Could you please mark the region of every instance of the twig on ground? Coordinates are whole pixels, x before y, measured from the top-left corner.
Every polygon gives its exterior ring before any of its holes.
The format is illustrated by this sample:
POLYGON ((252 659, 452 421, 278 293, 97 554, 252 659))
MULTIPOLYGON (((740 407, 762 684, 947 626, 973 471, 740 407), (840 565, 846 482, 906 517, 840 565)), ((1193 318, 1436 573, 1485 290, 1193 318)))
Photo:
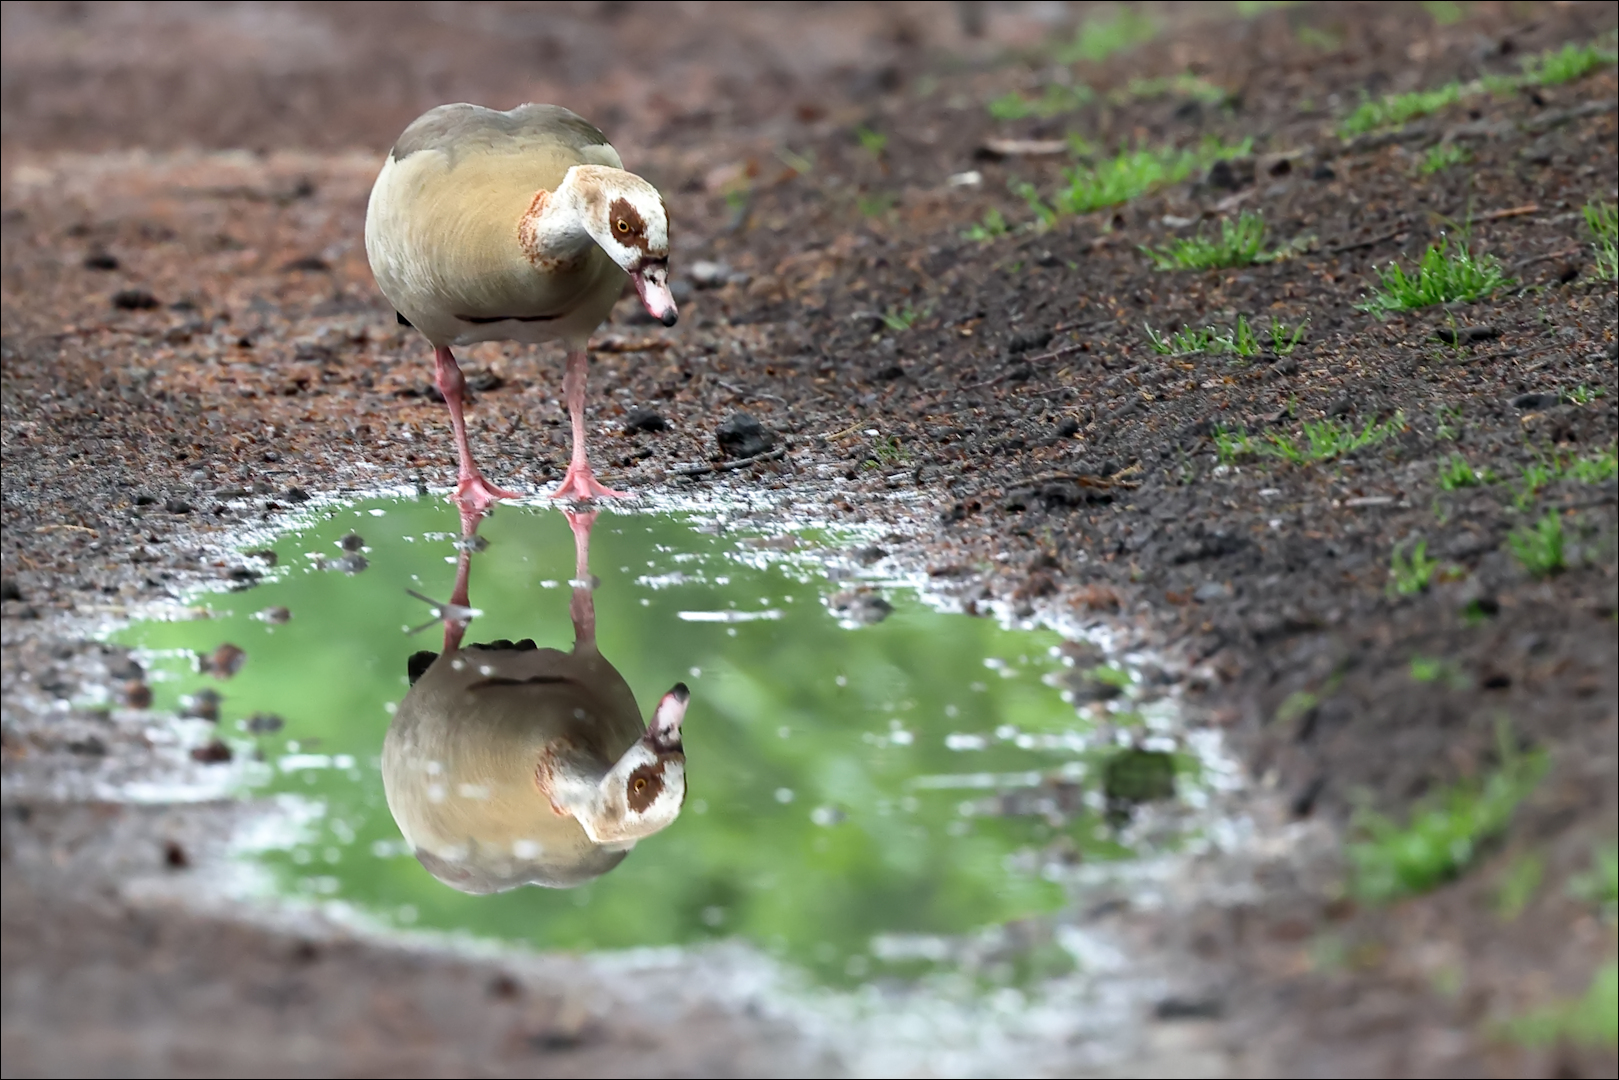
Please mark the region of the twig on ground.
POLYGON ((782 458, 786 453, 788 448, 784 446, 749 457, 732 461, 678 468, 670 470, 674 475, 694 477, 735 470, 759 463, 782 458))

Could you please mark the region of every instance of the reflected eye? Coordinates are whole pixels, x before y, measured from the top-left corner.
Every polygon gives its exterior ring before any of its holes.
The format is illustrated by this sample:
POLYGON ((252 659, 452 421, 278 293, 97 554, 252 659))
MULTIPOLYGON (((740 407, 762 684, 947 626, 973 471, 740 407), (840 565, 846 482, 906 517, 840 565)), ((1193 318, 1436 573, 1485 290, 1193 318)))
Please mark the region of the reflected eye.
POLYGON ((617 231, 624 234, 630 233, 631 229, 629 223, 624 219, 619 219, 616 224, 617 231))

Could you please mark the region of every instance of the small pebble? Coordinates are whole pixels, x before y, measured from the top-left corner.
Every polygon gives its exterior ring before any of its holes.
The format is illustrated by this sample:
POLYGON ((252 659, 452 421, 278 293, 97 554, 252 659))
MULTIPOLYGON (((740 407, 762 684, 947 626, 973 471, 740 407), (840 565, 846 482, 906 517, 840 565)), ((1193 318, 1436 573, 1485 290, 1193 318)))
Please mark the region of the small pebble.
POLYGON ((716 288, 725 284, 732 275, 732 268, 722 261, 698 260, 689 265, 686 272, 693 285, 700 289, 716 288))
POLYGON ((659 432, 669 430, 670 424, 664 416, 651 409, 634 409, 625 417, 624 428, 625 432, 631 434, 641 432, 659 432))
POLYGON ((113 307, 122 310, 146 310, 155 308, 159 306, 159 302, 151 292, 140 288, 130 288, 117 291, 112 297, 111 302, 113 307))
POLYGON ((139 709, 145 709, 151 706, 153 698, 152 690, 148 684, 139 679, 132 679, 124 684, 122 691, 123 700, 130 708, 139 709))
POLYGON ((272 606, 257 613, 256 617, 267 623, 274 624, 283 624, 289 621, 291 616, 290 610, 283 606, 272 606))
POLYGON ((273 713, 259 712, 253 714, 246 722, 246 730, 253 734, 270 734, 280 731, 284 726, 284 721, 282 717, 273 713))
POLYGON ((201 662, 201 668, 221 679, 228 679, 238 672, 245 662, 246 652, 232 643, 222 643, 213 654, 201 662))
POLYGON ((229 746, 219 739, 215 739, 202 746, 193 748, 189 754, 194 761, 207 764, 224 763, 232 761, 233 755, 229 746))
POLYGON ((341 539, 340 544, 341 548, 348 552, 357 552, 361 550, 365 547, 365 541, 360 535, 354 532, 350 532, 341 539))
POLYGON ((216 691, 209 688, 203 688, 183 701, 182 715, 214 722, 218 722, 221 697, 216 691))
POLYGON ((749 458, 764 452, 772 446, 773 439, 769 432, 749 413, 737 412, 725 420, 716 430, 716 439, 723 453, 732 458, 749 458))

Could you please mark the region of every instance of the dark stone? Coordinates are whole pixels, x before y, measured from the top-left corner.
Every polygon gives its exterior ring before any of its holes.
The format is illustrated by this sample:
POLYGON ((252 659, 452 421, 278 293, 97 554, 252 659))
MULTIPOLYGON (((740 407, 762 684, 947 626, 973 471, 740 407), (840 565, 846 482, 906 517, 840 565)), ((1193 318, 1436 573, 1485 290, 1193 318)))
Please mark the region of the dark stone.
POLYGON ((1056 432, 1057 437, 1063 439, 1070 438, 1079 432, 1081 428, 1080 422, 1070 416, 1060 421, 1057 427, 1056 432))
POLYGON ((1529 392, 1513 397, 1511 404, 1517 409, 1528 410, 1552 407, 1560 404, 1562 400, 1561 396, 1555 393, 1529 392))
POLYGON ((1218 998, 1190 998, 1170 997, 1158 1001, 1154 1007, 1154 1018, 1163 1021, 1192 1020, 1205 1020, 1219 1018, 1223 1013, 1223 1004, 1218 998))
POLYGON ((716 439, 723 453, 730 458, 750 458, 767 451, 773 445, 773 437, 751 413, 737 412, 720 424, 716 431, 716 439))
POLYGON ((1311 179, 1318 181, 1330 181, 1336 179, 1336 173, 1329 164, 1323 162, 1315 166, 1311 173, 1311 179))
POLYGON ((193 508, 188 502, 178 498, 170 498, 164 502, 164 509, 173 514, 186 514, 191 512, 193 508))
POLYGON ((354 532, 350 532, 341 539, 340 545, 343 550, 349 552, 356 552, 365 547, 365 542, 361 536, 354 532))
POLYGON ((215 739, 204 745, 193 748, 190 753, 190 757, 195 761, 206 764, 226 763, 232 760, 233 755, 229 746, 219 739, 215 739))
POLYGON ((287 489, 284 496, 288 501, 296 504, 306 502, 311 498, 306 491, 300 487, 292 486, 287 489))
POLYGON ((280 731, 284 726, 284 719, 275 713, 257 712, 247 719, 246 726, 247 731, 252 734, 270 734, 280 731))
POLYGON ((322 272, 327 271, 331 268, 326 261, 318 256, 311 255, 292 259, 280 267, 281 272, 322 272))
POLYGON ((465 385, 471 390, 477 392, 491 392, 499 389, 505 385, 503 378, 494 372, 486 371, 475 371, 465 375, 465 385))
POLYGON ((122 310, 146 310, 155 308, 159 306, 159 301, 150 291, 139 288, 129 288, 117 291, 112 297, 111 302, 113 307, 122 310))
POLYGON ((1012 355, 1044 348, 1053 339, 1054 335, 1050 329, 1038 329, 1020 333, 1013 336, 1008 345, 1008 350, 1012 355))
POLYGON ((121 264, 117 258, 106 252, 96 252, 87 256, 83 263, 84 268, 92 270, 105 271, 111 271, 119 269, 121 264))
POLYGON ((624 430, 628 434, 643 432, 660 432, 669 430, 671 425, 665 417, 656 411, 645 408, 632 410, 625 418, 624 430))
POLYGON ((872 377, 874 381, 891 381, 902 377, 905 373, 903 367, 898 364, 891 364, 875 372, 872 377))
POLYGON ((15 578, 7 577, 0 580, 0 601, 9 600, 23 600, 23 595, 15 578))
POLYGON ((1498 339, 1501 331, 1494 326, 1482 325, 1459 328, 1442 327, 1436 330, 1433 336, 1437 340, 1448 345, 1498 339))

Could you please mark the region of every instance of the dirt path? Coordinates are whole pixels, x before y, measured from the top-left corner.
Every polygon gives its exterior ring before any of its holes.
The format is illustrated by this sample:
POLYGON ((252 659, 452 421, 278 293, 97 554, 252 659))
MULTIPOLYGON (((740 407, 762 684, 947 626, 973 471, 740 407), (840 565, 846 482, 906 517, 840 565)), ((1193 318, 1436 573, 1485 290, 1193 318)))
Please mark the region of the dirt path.
MULTIPOLYGON (((1596 267, 1581 208, 1616 197, 1613 65, 1564 83, 1471 95, 1400 128, 1340 139, 1336 127, 1362 98, 1518 72, 1520 59, 1569 42, 1612 42, 1613 5, 1474 5, 1448 25, 1421 7, 1322 4, 1241 18, 1192 5, 1151 8, 1157 30, 1134 48, 1062 69, 1094 88, 1088 99, 1057 77, 1050 42, 1072 40, 1074 15, 1051 5, 561 5, 463 5, 453 25, 424 5, 188 8, 6 4, 3 49, 3 330, 6 1072, 246 1070, 289 1022, 310 1032, 287 1061, 312 1073, 753 1072, 776 1037, 763 1021, 712 1016, 704 1056, 680 1056, 676 1022, 606 1034, 592 1049, 490 1032, 545 1027, 490 987, 492 968, 413 959, 355 942, 304 955, 299 937, 121 900, 108 835, 148 873, 162 869, 164 830, 147 811, 67 804, 44 793, 93 767, 139 770, 154 752, 63 706, 82 683, 109 679, 107 658, 82 638, 94 620, 229 571, 207 539, 319 491, 451 478, 453 463, 424 348, 374 293, 358 234, 378 151, 420 110, 442 100, 561 100, 594 119, 671 201, 680 268, 723 262, 717 281, 687 284, 682 325, 665 332, 622 304, 593 358, 598 463, 615 486, 839 483, 835 513, 861 519, 901 492, 941 507, 927 563, 975 597, 1139 615, 1200 674, 1189 689, 1293 814, 1347 829, 1358 804, 1398 817, 1430 794, 1501 770, 1500 733, 1549 769, 1502 836, 1457 880, 1400 904, 1361 904, 1314 883, 1263 883, 1265 900, 1217 909, 1185 931, 1187 947, 1223 972, 1219 999, 1194 1020, 1223 1072, 1352 1075, 1612 1075, 1613 1045, 1526 1047, 1501 1035, 1502 1022, 1580 995, 1615 951, 1613 926, 1567 888, 1615 833, 1616 783, 1615 479, 1527 469, 1610 457, 1618 433, 1615 287, 1596 267), (1024 182, 1053 207, 1071 157, 1037 146, 1075 134, 1097 148, 1253 144, 1131 201, 1020 232, 1038 213, 1008 185, 1024 182), (1499 259, 1519 284, 1480 302, 1376 318, 1356 308, 1390 259, 1409 267, 1442 235, 1499 259), (1229 271, 1161 271, 1141 252, 1253 210, 1290 256, 1229 271), (683 479, 679 467, 716 458, 714 426, 741 407, 790 440, 785 457, 715 479, 683 479), (1158 353, 1145 332, 1234 326, 1240 314, 1260 333, 1255 355, 1158 353), (1295 448, 1320 423, 1379 438, 1314 464, 1261 452, 1271 433, 1295 448), (1559 523, 1568 567, 1543 579, 1527 573, 1510 540, 1546 519, 1559 523), (1391 565, 1421 542, 1437 564, 1430 587, 1400 595, 1391 565), (413 1010, 445 1019, 405 1062, 388 1034, 413 1010), (393 987, 398 999, 331 1014, 356 986, 393 987), (624 434, 623 415, 655 408, 671 431, 624 434), (1270 342, 1272 321, 1309 327, 1293 349, 1270 342), (1502 900, 1533 864, 1539 883, 1516 905, 1502 900), (1491 482, 1455 484, 1457 459, 1491 482)), ((561 475, 567 449, 558 354, 488 344, 468 351, 474 436, 490 476, 540 488, 561 475)), ((783 1073, 836 1067, 814 1057, 774 1060, 783 1073)))

